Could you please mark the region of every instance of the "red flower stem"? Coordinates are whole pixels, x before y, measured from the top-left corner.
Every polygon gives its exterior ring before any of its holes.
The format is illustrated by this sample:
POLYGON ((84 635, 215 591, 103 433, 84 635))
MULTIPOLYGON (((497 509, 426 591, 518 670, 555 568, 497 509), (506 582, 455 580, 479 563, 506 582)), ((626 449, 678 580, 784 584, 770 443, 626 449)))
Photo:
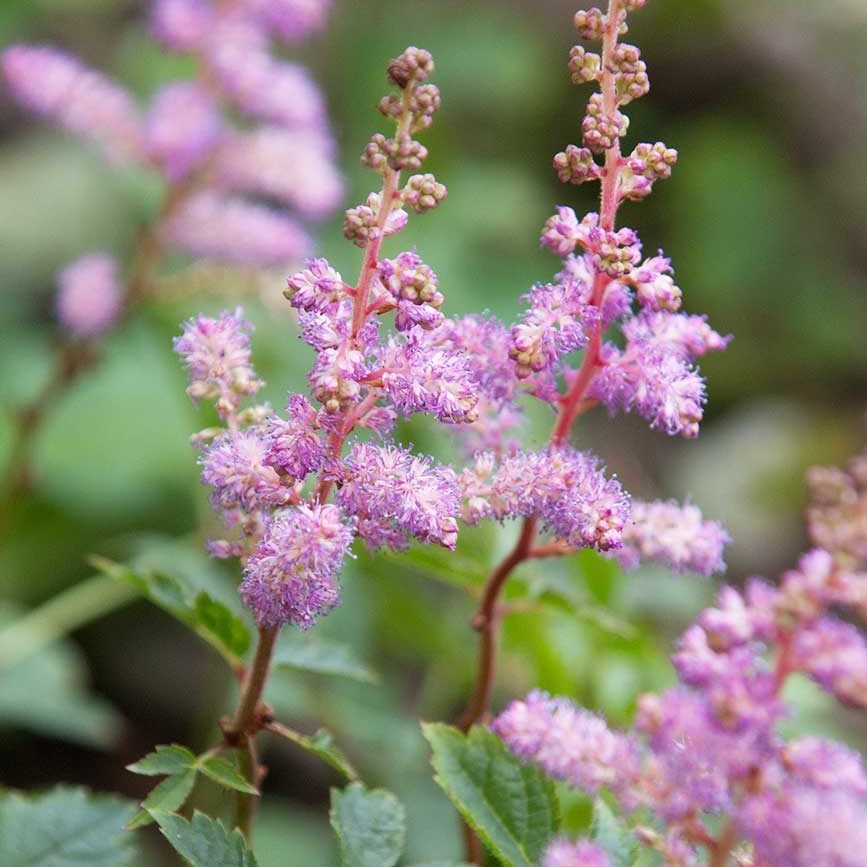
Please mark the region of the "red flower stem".
MULTIPOLYGON (((261 701, 267 679, 279 629, 259 628, 259 639, 254 658, 246 674, 237 709, 231 721, 224 728, 225 745, 239 749, 242 774, 252 785, 258 787, 264 774, 264 768, 259 762, 254 740, 256 734, 264 725, 269 715, 261 713, 261 701)), ((236 826, 249 838, 256 804, 259 796, 246 793, 239 793, 236 806, 236 826)))

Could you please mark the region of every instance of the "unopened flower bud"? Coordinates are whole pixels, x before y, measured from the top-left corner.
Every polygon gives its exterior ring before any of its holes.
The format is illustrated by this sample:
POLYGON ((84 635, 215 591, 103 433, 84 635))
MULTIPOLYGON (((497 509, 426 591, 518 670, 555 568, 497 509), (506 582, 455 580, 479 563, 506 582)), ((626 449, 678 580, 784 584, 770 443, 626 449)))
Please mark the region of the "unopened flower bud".
POLYGON ((387 140, 385 136, 380 133, 375 133, 366 146, 361 158, 361 163, 379 174, 383 173, 388 164, 387 140))
POLYGON ((645 95, 649 90, 650 85, 644 61, 640 59, 640 52, 638 48, 630 44, 622 43, 617 45, 613 53, 612 61, 615 71, 616 87, 619 104, 624 105, 645 95))
POLYGON ((401 192, 401 197, 403 204, 420 214, 435 208, 445 199, 447 192, 445 185, 438 182, 432 173, 414 175, 409 178, 405 187, 401 192))
POLYGON ((639 143, 628 158, 621 174, 621 197, 639 201, 650 193, 653 185, 658 180, 664 180, 670 178, 672 166, 677 162, 678 153, 675 149, 667 148, 664 143, 658 142, 652 145, 648 143, 639 143))
POLYGON ((420 168, 428 153, 427 149, 419 142, 413 139, 408 135, 404 135, 398 140, 390 139, 386 140, 388 152, 388 165, 396 171, 405 170, 416 170, 420 168))
POLYGON ((565 151, 556 154, 553 160, 553 166, 557 172, 559 180, 564 183, 580 184, 590 180, 594 180, 600 177, 601 171, 594 161, 591 151, 586 148, 580 148, 570 143, 565 151))
POLYGON ((606 17, 602 11, 596 7, 586 10, 580 10, 575 13, 574 20, 575 26, 578 31, 580 38, 590 41, 601 41, 603 37, 606 24, 606 17))
POLYGON ((572 83, 577 85, 599 80, 601 71, 601 59, 598 54, 587 51, 580 45, 574 45, 570 51, 570 58, 568 66, 572 83))
POLYGON ((410 109, 413 116, 413 130, 417 131, 429 127, 433 116, 440 106, 441 102, 440 92, 437 86, 432 84, 418 85, 414 90, 410 105, 410 109))
POLYGON ((592 95, 588 103, 587 112, 582 122, 583 139, 585 146, 595 153, 600 153, 614 146, 615 141, 626 133, 628 125, 628 118, 617 110, 613 116, 606 115, 603 109, 602 98, 601 94, 597 93, 592 95))
POLYGON ((387 73, 389 81, 401 88, 405 88, 411 80, 421 82, 427 79, 434 69, 434 63, 432 55, 427 50, 409 46, 400 56, 389 63, 387 73))

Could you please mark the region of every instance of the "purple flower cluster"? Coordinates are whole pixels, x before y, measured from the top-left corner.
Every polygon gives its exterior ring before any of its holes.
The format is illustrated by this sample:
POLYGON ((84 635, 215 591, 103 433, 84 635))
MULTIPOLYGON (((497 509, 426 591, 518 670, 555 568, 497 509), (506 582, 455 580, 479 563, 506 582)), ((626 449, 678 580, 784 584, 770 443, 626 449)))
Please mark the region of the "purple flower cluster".
MULTIPOLYGON (((333 163, 334 152, 321 93, 302 67, 276 59, 270 52, 270 40, 296 41, 324 25, 328 0, 154 0, 151 16, 153 33, 167 50, 192 55, 198 71, 197 80, 177 80, 162 86, 143 110, 122 86, 60 50, 45 46, 11 45, 0 56, 0 72, 19 104, 71 133, 96 142, 112 162, 130 164, 158 172, 166 186, 164 205, 151 230, 150 247, 177 249, 192 256, 256 267, 286 266, 309 253, 311 241, 302 223, 291 212, 311 220, 331 213, 342 197, 342 181, 333 163), (243 124, 232 120, 237 109, 249 117, 243 124), (263 205, 250 197, 267 199, 263 205)), ((121 314, 119 276, 112 280, 117 291, 108 292, 109 281, 93 272, 96 253, 81 260, 90 263, 91 274, 70 268, 59 276, 58 312, 61 324, 76 337, 91 338, 112 325, 121 314)), ((133 269, 128 290, 136 298, 154 287, 134 284, 144 278, 133 269)))
POLYGON ((248 558, 240 591, 243 600, 256 614, 260 626, 274 627, 290 621, 304 629, 311 627, 318 616, 326 614, 339 604, 340 594, 337 576, 353 539, 353 532, 343 521, 340 510, 332 504, 317 506, 302 505, 278 512, 267 522, 264 533, 253 555, 248 558))
POLYGON ((535 452, 515 451, 498 462, 492 453, 478 453, 472 466, 461 474, 460 480, 465 500, 464 517, 471 524, 483 518, 539 518, 555 537, 571 547, 594 547, 604 551, 619 547, 629 512, 629 500, 617 480, 605 478, 593 455, 563 446, 535 452))
POLYGON ((626 8, 617 9, 614 29, 600 9, 592 10, 593 27, 586 25, 583 12, 576 19, 582 38, 603 41, 604 57, 575 45, 569 63, 574 83, 600 82, 600 92, 591 96, 583 123, 584 147, 570 146, 554 157, 554 166, 563 182, 603 181, 602 210, 579 218, 571 208, 563 206, 545 223, 540 243, 565 261, 554 282, 536 286, 525 298, 528 308, 523 320, 513 328, 510 352, 517 371, 539 398, 556 401, 558 381, 582 390, 582 398, 603 403, 611 411, 636 411, 670 435, 696 436, 703 413, 706 387, 693 362, 705 352, 723 350, 729 341, 711 329, 704 318, 680 313, 682 293, 673 280, 670 261, 660 253, 642 260, 642 244, 633 229, 613 227, 618 204, 626 199, 639 200, 649 194, 654 181, 669 177, 678 153, 662 144, 639 144, 629 156, 621 156, 620 142, 629 124, 619 108, 646 93, 649 86, 645 67, 637 47, 616 41, 619 34, 626 32, 626 8), (583 349, 582 377, 570 367, 569 357, 577 349, 583 349), (616 328, 620 340, 604 340, 604 331, 616 328), (605 153, 605 167, 596 164, 595 155, 605 153))
MULTIPOLYGON (((405 548, 411 540, 455 548, 462 495, 454 471, 395 443, 355 440, 343 454, 348 438, 361 427, 387 438, 398 416, 423 411, 446 423, 467 424, 474 419, 478 378, 503 401, 510 397, 509 386, 495 386, 483 363, 470 355, 471 347, 436 336, 463 331, 458 323, 444 320, 436 275, 414 250, 386 260, 378 256, 383 237, 400 231, 409 216, 401 204, 416 212, 430 211, 446 194, 432 175, 412 176, 401 186, 401 170, 418 168, 427 153, 412 134, 428 127, 440 100, 433 85, 426 82, 434 66, 429 53, 412 47, 389 65, 389 78, 404 94, 396 104, 387 97, 379 108, 397 124, 396 137, 373 136, 364 161, 382 177, 382 190, 369 196, 365 205, 347 212, 347 235, 366 250, 357 285, 349 285, 325 259, 313 259, 288 279, 285 295, 298 314, 300 336, 316 353, 308 375, 313 404, 304 395, 290 394, 283 415, 266 406, 241 407, 261 387, 250 363, 249 327, 237 313, 191 319, 174 345, 189 369, 191 397, 213 399, 225 428, 204 430, 193 439, 201 448, 202 479, 233 538, 211 542, 212 554, 245 559, 241 595, 264 628, 291 622, 305 628, 339 601, 338 572, 353 539, 360 536, 370 547, 405 548), (382 317, 393 311, 395 332, 381 336, 382 317)), ((272 111, 263 92, 254 101, 248 87, 264 60, 246 56, 239 46, 255 49, 248 16, 215 23, 214 27, 232 27, 239 54, 222 44, 214 73, 229 76, 238 107, 255 116, 272 111)), ((196 220, 179 210, 165 226, 208 250, 220 246, 217 236, 228 224, 210 219, 210 210, 225 207, 211 190, 186 200, 184 209, 202 210, 196 220)), ((179 44, 197 40, 199 4, 173 2, 160 5, 160 28, 176 27, 179 44)), ((252 239, 244 240, 242 216, 232 230, 239 255, 257 246, 262 251, 286 240, 286 233, 272 228, 264 215, 252 239)), ((288 141, 260 132, 250 146, 278 152, 288 141)), ((297 195, 291 183, 277 172, 260 189, 297 195)), ((248 161, 239 157, 231 172, 237 182, 248 161)), ((259 2, 252 7, 268 19, 275 6, 259 2)))
POLYGON ((782 692, 788 678, 797 672, 811 678, 845 704, 867 711, 867 643, 861 630, 829 613, 830 606, 857 605, 867 591, 867 574, 845 571, 826 550, 816 549, 803 556, 797 568, 786 573, 776 587, 752 578, 743 593, 731 587, 722 589, 716 606, 703 612, 683 636, 673 660, 681 685, 660 695, 642 696, 633 733, 615 733, 598 717, 567 702, 536 693, 511 704, 492 725, 514 753, 539 765, 550 775, 590 793, 607 786, 628 814, 638 809, 651 812, 658 826, 637 828, 637 836, 669 858, 673 846, 695 864, 701 847, 726 856, 737 847, 749 847, 751 863, 777 867, 814 867, 818 864, 863 867, 867 860, 867 779, 860 755, 840 744, 810 735, 786 741, 777 727, 789 710, 782 692), (704 818, 711 813, 726 817, 716 838, 704 818))
POLYGON ((705 575, 724 570, 723 550, 731 538, 718 522, 704 520, 701 511, 693 504, 681 505, 673 501, 644 502, 633 500, 631 504, 631 519, 624 529, 622 547, 616 551, 616 558, 627 569, 635 568, 640 562, 653 562, 668 566, 676 572, 692 572, 705 575))
POLYGON ((358 519, 358 533, 372 547, 386 545, 395 548, 405 547, 409 537, 450 548, 455 548, 458 531, 457 518, 460 508, 460 496, 454 472, 398 446, 356 442, 345 459, 342 483, 337 500, 344 511, 358 519))
POLYGON ((174 348, 188 369, 189 381, 187 392, 194 400, 215 399, 222 417, 234 415, 244 397, 254 395, 262 385, 251 364, 251 350, 249 336, 252 326, 241 318, 242 313, 239 307, 234 313, 223 312, 218 318, 199 316, 185 323, 182 335, 174 340, 174 348))
MULTIPOLYGON (((701 317, 676 313, 681 299, 667 259, 660 255, 642 261, 640 241, 631 229, 614 230, 611 203, 580 221, 570 208, 560 208, 546 225, 542 241, 565 259, 555 282, 532 289, 526 318, 510 328, 487 316, 446 317, 439 277, 416 249, 381 256, 384 239, 400 234, 411 215, 431 211, 445 199, 446 189, 432 174, 420 172, 429 153, 417 135, 430 127, 441 100, 430 80, 434 61, 428 52, 411 46, 387 67, 394 90, 379 103, 379 111, 394 123, 394 135, 373 134, 361 162, 381 179, 381 188, 345 212, 344 235, 364 251, 359 276, 352 284, 324 258, 311 259, 288 279, 284 295, 297 313, 300 338, 316 353, 307 375, 310 397, 291 395, 285 416, 263 407, 240 411, 240 399, 255 392, 246 339, 238 317, 193 320, 176 346, 191 367, 190 395, 214 397, 229 431, 201 433, 203 481, 211 487, 214 506, 246 539, 220 541, 215 552, 250 551, 246 582, 260 566, 255 552, 277 515, 334 501, 342 524, 372 547, 405 548, 411 540, 455 548, 459 518, 472 525, 482 520, 522 519, 551 537, 550 551, 561 553, 585 547, 614 552, 631 568, 644 559, 706 574, 721 568, 726 533, 691 505, 640 503, 631 516, 629 498, 616 479, 605 475, 596 456, 568 445, 569 426, 580 406, 601 403, 639 409, 665 430, 696 433, 704 387, 691 361, 727 344, 701 317), (398 418, 423 413, 458 430, 472 460, 458 473, 389 440, 398 418), (521 399, 526 391, 559 409, 550 444, 536 450, 523 449, 512 435, 522 420, 521 399), (213 373, 208 340, 226 341, 227 371, 213 373), (603 330, 617 325, 624 346, 603 343, 603 330), (578 349, 585 353, 579 369, 570 369, 563 360, 578 349), (351 440, 359 429, 371 430, 378 440, 351 440), (212 337, 224 323, 236 336, 212 337), (244 359, 231 362, 243 345, 244 359)), ((206 26, 200 22, 201 4, 174 0, 160 4, 159 32, 177 28, 173 44, 189 51, 211 39, 218 48, 202 59, 240 111, 275 124, 278 110, 299 112, 296 124, 318 123, 316 106, 302 97, 281 107, 275 95, 292 76, 284 64, 270 92, 252 85, 267 65, 254 32, 267 4, 249 5, 247 14, 224 10, 206 26)), ((231 215, 213 189, 188 199, 166 226, 206 251, 221 246, 217 235, 231 215), (208 215, 221 207, 222 223, 208 215)), ((244 184, 248 150, 286 157, 286 137, 259 129, 222 151, 218 167, 231 182, 244 184)), ((598 145, 625 130, 625 123, 605 123, 603 102, 593 100, 593 123, 586 126, 587 153, 569 153, 575 168, 604 181, 607 173, 589 169, 598 145)), ((659 177, 667 176, 674 153, 654 146, 606 170, 632 172, 632 199, 657 166, 659 177)), ((647 77, 633 51, 619 52, 617 61, 622 103, 639 96, 647 77)), ((273 231, 263 213, 254 238, 237 244, 236 258, 258 245, 260 260, 289 235, 273 231)), ((279 199, 299 195, 294 182, 277 172, 260 176, 259 190, 279 199)), ((184 132, 184 163, 195 161, 199 137, 184 132)), ((248 593, 260 622, 273 622, 273 609, 248 593)), ((297 620, 285 597, 280 597, 286 620, 297 620)), ((241 216, 231 232, 243 240, 241 216)))

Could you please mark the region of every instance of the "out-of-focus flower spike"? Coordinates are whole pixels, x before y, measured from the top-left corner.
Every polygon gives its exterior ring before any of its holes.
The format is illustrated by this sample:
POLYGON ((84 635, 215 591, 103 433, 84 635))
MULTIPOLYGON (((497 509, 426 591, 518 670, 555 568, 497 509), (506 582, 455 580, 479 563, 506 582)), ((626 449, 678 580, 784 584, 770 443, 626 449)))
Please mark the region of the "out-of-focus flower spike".
POLYGON ((214 98, 206 89, 192 82, 175 82, 164 87, 155 95, 146 119, 146 143, 148 156, 162 168, 169 182, 174 183, 182 179, 198 166, 211 154, 223 135, 223 124, 214 98))
POLYGON ((543 854, 541 867, 613 867, 612 862, 606 851, 596 844, 588 840, 571 841, 562 837, 551 842, 543 854))
POLYGON ((144 152, 143 126, 139 112, 129 94, 121 87, 102 74, 85 66, 77 59, 66 53, 50 47, 19 44, 5 49, 0 58, 4 78, 18 102, 35 113, 57 124, 69 132, 91 140, 100 145, 111 159, 117 161, 133 161, 142 159, 144 152))
POLYGON ((296 221, 279 211, 233 198, 225 198, 211 192, 203 192, 186 200, 164 223, 162 230, 164 240, 171 245, 192 254, 251 266, 270 267, 286 266, 302 258, 310 252, 311 241, 307 233, 296 221))
POLYGON ((299 65, 274 59, 269 53, 266 38, 256 24, 243 15, 226 15, 221 17, 210 37, 206 59, 222 90, 233 99, 241 110, 253 117, 295 129, 304 128, 323 129, 326 117, 325 105, 321 92, 305 68, 299 65))
POLYGON ((68 265, 58 274, 57 282, 58 288, 56 302, 57 315, 61 325, 78 338, 93 338, 105 332, 117 322, 122 310, 122 294, 117 263, 113 257, 104 253, 90 253, 68 265))
POLYGON ((322 28, 326 21, 330 5, 329 0, 243 0, 244 4, 259 17, 260 21, 278 38, 290 42, 302 39, 322 28))
POLYGON ((652 562, 668 566, 676 572, 693 572, 707 576, 725 569, 723 554, 725 546, 731 538, 718 522, 704 519, 699 508, 692 504, 681 505, 674 501, 645 502, 632 500, 631 520, 626 524, 623 534, 623 547, 616 552, 617 559, 628 568, 634 568, 641 562, 652 562))
POLYGON ((189 52, 201 49, 215 22, 214 8, 209 0, 155 0, 151 14, 151 27, 154 34, 165 47, 175 51, 189 52))
POLYGON ((325 133, 317 130, 290 130, 279 127, 267 126, 252 131, 237 134, 222 148, 216 162, 215 172, 220 183, 232 190, 256 193, 267 196, 296 208, 302 215, 315 219, 325 216, 339 204, 343 194, 343 182, 331 159, 334 147, 333 143, 325 133))

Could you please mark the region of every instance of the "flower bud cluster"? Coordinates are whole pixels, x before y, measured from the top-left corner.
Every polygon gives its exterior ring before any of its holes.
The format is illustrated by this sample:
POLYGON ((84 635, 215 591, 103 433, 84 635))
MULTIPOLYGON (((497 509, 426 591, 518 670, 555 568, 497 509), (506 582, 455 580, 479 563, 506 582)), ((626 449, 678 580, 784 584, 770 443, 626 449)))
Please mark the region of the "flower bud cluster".
MULTIPOLYGON (((149 105, 143 108, 121 85, 64 52, 45 46, 11 45, 0 56, 0 73, 17 101, 33 113, 99 146, 112 163, 134 166, 157 173, 165 184, 165 206, 151 228, 154 244, 195 257, 257 267, 285 266, 309 253, 311 241, 300 218, 317 220, 334 210, 342 195, 342 180, 333 163, 333 148, 322 95, 303 67, 277 59, 271 52, 271 40, 298 41, 324 24, 328 4, 323 0, 255 0, 222 4, 213 0, 154 0, 151 16, 153 34, 166 50, 192 55, 197 71, 196 80, 181 79, 164 84, 152 95, 149 105), (243 125, 234 121, 234 108, 248 116, 243 125), (268 198, 274 207, 249 200, 249 196, 268 198)), ((88 310, 106 309, 105 280, 78 281, 76 293, 68 292, 68 277, 59 277, 61 324, 76 337, 90 338, 114 323, 104 319, 99 329, 88 325, 88 310), (82 313, 67 316, 73 298, 82 313)), ((130 286, 135 296, 152 287, 130 286)))
POLYGON ((678 154, 676 150, 665 146, 661 141, 652 145, 644 143, 637 145, 626 161, 621 174, 621 194, 623 198, 637 201, 649 195, 655 181, 670 178, 672 166, 676 163, 678 154))
POLYGON ((572 82, 577 85, 599 80, 601 71, 601 58, 598 54, 586 51, 583 46, 577 45, 570 50, 570 56, 568 67, 572 82))
POLYGON ((388 225, 394 214, 404 214, 400 229, 405 222, 405 212, 401 208, 402 203, 418 214, 435 209, 446 197, 446 188, 430 173, 412 175, 402 189, 398 189, 401 171, 418 172, 429 154, 427 150, 413 135, 427 129, 440 105, 440 95, 437 86, 426 82, 435 67, 430 52, 410 46, 388 65, 387 80, 401 91, 384 96, 379 105, 379 112, 395 121, 396 131, 392 138, 379 133, 374 134, 366 146, 361 158, 363 164, 383 177, 389 196, 389 208, 371 207, 370 203, 347 210, 344 222, 344 237, 363 247, 370 241, 389 234, 388 225))
POLYGON ((439 309, 444 301, 444 296, 438 290, 438 281, 435 273, 414 252, 404 252, 394 260, 384 259, 379 266, 379 276, 385 288, 390 294, 396 307, 395 326, 399 331, 406 331, 416 324, 427 330, 440 326, 444 318, 439 309))
MULTIPOLYGON (((859 455, 851 461, 846 471, 830 467, 813 467, 807 473, 807 483, 809 500, 806 514, 808 531, 811 542, 830 552, 840 567, 851 569, 867 570, 867 452, 859 455)), ((867 608, 867 598, 863 603, 867 608)))
POLYGON ((635 46, 620 42, 612 53, 611 62, 616 72, 616 88, 619 105, 624 105, 647 94, 650 86, 645 63, 640 58, 640 50, 635 46))
POLYGON ((401 201, 418 215, 434 209, 444 200, 447 194, 446 187, 437 181, 433 174, 425 173, 410 176, 401 192, 401 201))
MULTIPOLYGON (((574 23, 582 40, 604 43, 602 54, 590 51, 580 44, 572 47, 568 66, 572 82, 577 85, 594 82, 599 83, 600 91, 591 96, 581 125, 583 149, 571 144, 554 158, 554 167, 561 182, 575 184, 602 179, 602 168, 595 163, 594 155, 606 155, 606 166, 609 172, 616 169, 620 175, 617 185, 618 200, 626 199, 639 200, 649 194, 654 181, 668 178, 678 153, 661 143, 637 145, 629 157, 621 157, 620 142, 628 130, 628 118, 618 109, 649 93, 650 84, 646 66, 636 46, 609 39, 609 15, 596 7, 576 13, 574 23)), ((618 18, 615 37, 627 32, 627 14, 644 6, 642 2, 629 2, 615 6, 618 18)))
POLYGON ((571 144, 566 147, 565 151, 556 154, 553 160, 553 165, 557 172, 559 180, 564 183, 580 184, 590 180, 597 180, 601 175, 601 168, 595 163, 592 152, 587 148, 580 148, 571 144))

